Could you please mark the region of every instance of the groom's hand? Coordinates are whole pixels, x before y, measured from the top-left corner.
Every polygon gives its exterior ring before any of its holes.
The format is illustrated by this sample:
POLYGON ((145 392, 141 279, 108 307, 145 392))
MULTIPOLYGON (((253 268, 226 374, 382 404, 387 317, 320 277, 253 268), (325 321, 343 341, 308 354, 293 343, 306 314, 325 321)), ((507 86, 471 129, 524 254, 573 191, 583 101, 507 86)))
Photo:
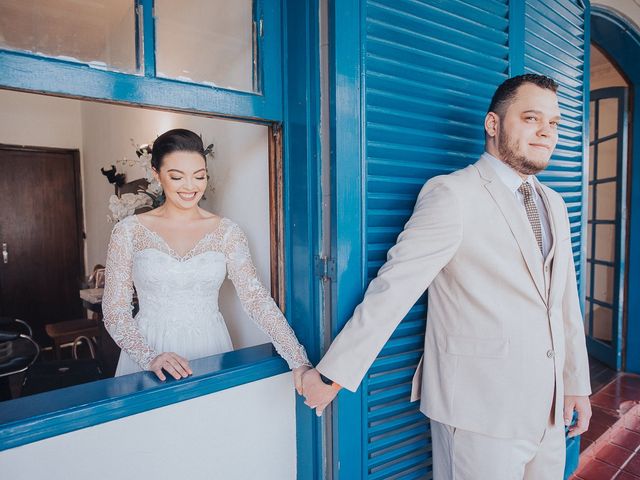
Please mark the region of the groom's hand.
POLYGON ((578 418, 577 424, 569 428, 569 438, 579 435, 587 431, 592 413, 589 397, 587 396, 570 396, 568 395, 564 397, 564 419, 566 427, 570 425, 573 415, 574 410, 577 412, 578 418))
POLYGON ((302 379, 302 384, 303 394, 305 397, 305 404, 311 408, 316 408, 316 415, 321 416, 324 410, 336 396, 340 388, 335 386, 330 385, 323 382, 318 371, 315 369, 310 369, 303 374, 302 379))

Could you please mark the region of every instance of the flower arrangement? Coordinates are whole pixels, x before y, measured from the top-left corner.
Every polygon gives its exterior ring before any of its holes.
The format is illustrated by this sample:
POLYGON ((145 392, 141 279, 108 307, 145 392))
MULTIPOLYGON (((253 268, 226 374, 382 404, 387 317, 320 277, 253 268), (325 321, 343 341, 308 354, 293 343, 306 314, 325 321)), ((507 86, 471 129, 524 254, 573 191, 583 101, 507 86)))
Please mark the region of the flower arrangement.
MULTIPOLYGON (((129 160, 126 157, 115 162, 120 165, 132 167, 136 166, 141 167, 144 171, 144 178, 140 179, 140 185, 136 193, 123 193, 119 195, 111 195, 109 202, 109 209, 112 213, 108 217, 109 221, 115 223, 135 213, 139 210, 144 209, 150 210, 156 208, 164 203, 165 199, 161 184, 156 180, 151 163, 152 144, 136 144, 132 138, 131 142, 135 149, 136 158, 129 160)), ((116 167, 113 165, 110 181, 120 187, 124 184, 124 174, 116 174, 116 167), (118 184, 111 179, 118 176, 118 184)), ((213 156, 213 144, 210 144, 205 150, 205 156, 213 156)), ((103 174, 107 175, 104 170, 103 174)))

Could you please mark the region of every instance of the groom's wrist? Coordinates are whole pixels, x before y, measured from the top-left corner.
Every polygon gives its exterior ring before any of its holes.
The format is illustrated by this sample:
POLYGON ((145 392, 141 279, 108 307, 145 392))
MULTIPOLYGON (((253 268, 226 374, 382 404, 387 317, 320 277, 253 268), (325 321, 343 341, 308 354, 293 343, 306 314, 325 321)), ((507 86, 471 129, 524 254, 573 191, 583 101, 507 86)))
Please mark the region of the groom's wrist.
POLYGON ((320 373, 320 377, 322 381, 322 382, 332 387, 337 390, 341 389, 342 387, 337 383, 333 381, 327 377, 321 374, 320 373))

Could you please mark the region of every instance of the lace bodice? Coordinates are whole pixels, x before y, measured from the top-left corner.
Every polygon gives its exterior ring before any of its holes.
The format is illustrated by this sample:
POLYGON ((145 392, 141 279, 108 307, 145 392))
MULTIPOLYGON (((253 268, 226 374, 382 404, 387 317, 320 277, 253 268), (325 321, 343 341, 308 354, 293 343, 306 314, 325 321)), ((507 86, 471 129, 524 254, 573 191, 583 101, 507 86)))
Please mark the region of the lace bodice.
POLYGON ((251 258, 246 237, 243 231, 229 219, 223 218, 216 229, 199 240, 187 254, 181 256, 170 247, 160 235, 146 227, 133 215, 119 222, 113 229, 108 249, 105 276, 105 286, 102 305, 105 327, 117 343, 143 370, 147 370, 151 362, 162 351, 155 351, 141 330, 138 320, 144 316, 145 321, 162 322, 165 334, 178 335, 186 329, 197 329, 202 319, 218 312, 218 291, 227 273, 233 283, 245 312, 270 338, 279 354, 285 359, 291 368, 309 364, 304 348, 298 342, 293 331, 268 292, 258 279, 256 270, 251 258), (132 302, 135 284, 140 310, 136 318, 132 317, 132 302))

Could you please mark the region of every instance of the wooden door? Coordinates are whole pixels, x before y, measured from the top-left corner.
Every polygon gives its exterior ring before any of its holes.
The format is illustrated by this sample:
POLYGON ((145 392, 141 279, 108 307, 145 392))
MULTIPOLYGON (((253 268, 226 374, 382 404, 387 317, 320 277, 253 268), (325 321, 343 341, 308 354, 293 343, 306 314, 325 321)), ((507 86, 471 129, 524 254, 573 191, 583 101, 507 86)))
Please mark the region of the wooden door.
POLYGON ((84 275, 79 154, 78 150, 68 150, 0 145, 0 251, 5 250, 0 256, 0 315, 23 319, 31 325, 38 341, 42 344, 51 343, 44 332, 45 324, 83 317, 83 311, 78 292, 84 275))

